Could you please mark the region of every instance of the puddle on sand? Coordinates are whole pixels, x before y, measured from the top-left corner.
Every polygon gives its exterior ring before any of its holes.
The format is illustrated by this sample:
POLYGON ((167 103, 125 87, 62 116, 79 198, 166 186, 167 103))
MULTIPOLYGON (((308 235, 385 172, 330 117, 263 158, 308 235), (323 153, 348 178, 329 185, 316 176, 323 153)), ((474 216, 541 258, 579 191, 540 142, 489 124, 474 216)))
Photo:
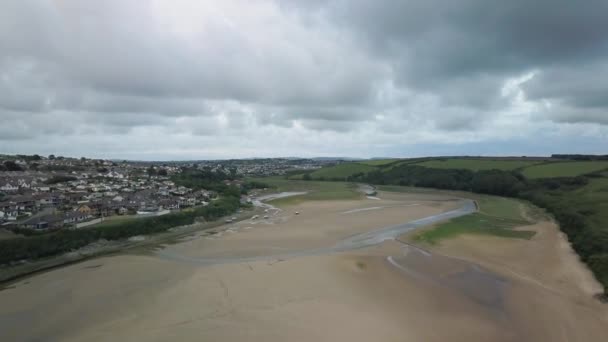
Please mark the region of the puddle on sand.
POLYGON ((425 281, 444 288, 456 291, 478 304, 497 312, 505 312, 505 295, 508 284, 507 280, 476 265, 465 261, 434 254, 424 253, 412 248, 407 248, 405 255, 386 258, 391 264, 401 270, 408 276, 420 281, 425 281))

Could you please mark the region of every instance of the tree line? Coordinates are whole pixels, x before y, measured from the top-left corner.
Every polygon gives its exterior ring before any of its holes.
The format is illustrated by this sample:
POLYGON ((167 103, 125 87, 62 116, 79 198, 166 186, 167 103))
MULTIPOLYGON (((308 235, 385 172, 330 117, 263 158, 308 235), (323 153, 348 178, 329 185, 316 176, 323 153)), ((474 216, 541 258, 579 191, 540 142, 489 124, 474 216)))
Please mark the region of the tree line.
POLYGON ((554 154, 550 157, 552 158, 559 159, 564 159, 580 161, 587 161, 604 160, 608 160, 608 155, 595 155, 573 154, 554 154))

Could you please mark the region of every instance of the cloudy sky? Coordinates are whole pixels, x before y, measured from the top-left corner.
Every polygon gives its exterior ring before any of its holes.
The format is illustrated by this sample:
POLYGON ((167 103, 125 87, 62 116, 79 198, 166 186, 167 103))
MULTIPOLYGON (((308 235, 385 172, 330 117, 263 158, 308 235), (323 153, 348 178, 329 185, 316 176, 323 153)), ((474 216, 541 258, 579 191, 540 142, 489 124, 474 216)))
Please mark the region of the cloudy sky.
POLYGON ((0 153, 30 153, 155 160, 284 156, 349 156, 353 157, 447 155, 545 155, 553 153, 608 153, 608 0, 495 0, 191 0, 1 0, 0 5, 0 153))

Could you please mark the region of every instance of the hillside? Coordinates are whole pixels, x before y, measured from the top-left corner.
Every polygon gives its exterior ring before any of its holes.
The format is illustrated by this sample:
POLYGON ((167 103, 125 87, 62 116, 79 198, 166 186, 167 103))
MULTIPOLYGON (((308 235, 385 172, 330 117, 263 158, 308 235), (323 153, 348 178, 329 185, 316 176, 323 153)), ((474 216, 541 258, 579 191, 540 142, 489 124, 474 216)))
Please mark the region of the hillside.
POLYGON ((608 169, 608 161, 573 161, 571 162, 563 162, 547 163, 528 167, 523 170, 523 174, 528 178, 533 179, 544 178, 567 177, 573 177, 591 173, 606 169, 608 169))
POLYGON ((514 170, 523 168, 540 163, 538 161, 518 160, 503 160, 481 159, 435 159, 415 164, 417 165, 431 168, 452 169, 465 169, 474 171, 498 169, 499 170, 514 170))
MULTIPOLYGON (((529 179, 572 177, 585 175, 608 169, 608 161, 598 160, 594 161, 580 160, 564 161, 559 159, 555 160, 539 158, 483 158, 479 157, 471 158, 457 157, 453 158, 427 158, 405 159, 389 159, 362 161, 345 163, 320 169, 308 174, 311 180, 344 180, 357 174, 362 173, 367 174, 374 171, 387 172, 395 168, 406 165, 423 167, 433 169, 481 171, 493 170, 510 171, 516 171, 529 179)), ((292 179, 303 179, 303 174, 292 177, 292 179)))
POLYGON ((365 174, 369 172, 379 169, 375 166, 355 162, 349 163, 344 163, 329 167, 319 169, 311 173, 304 175, 296 175, 290 179, 301 179, 324 180, 332 180, 343 181, 350 177, 361 173, 365 174))

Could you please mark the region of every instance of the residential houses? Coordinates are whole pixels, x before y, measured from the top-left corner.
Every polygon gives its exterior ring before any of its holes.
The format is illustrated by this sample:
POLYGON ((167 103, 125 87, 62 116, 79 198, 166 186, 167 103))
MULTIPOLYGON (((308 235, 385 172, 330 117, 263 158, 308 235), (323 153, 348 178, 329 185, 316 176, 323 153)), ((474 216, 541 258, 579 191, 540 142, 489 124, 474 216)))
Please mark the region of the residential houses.
MULTIPOLYGON (((181 186, 177 186, 167 177, 156 176, 150 177, 142 172, 135 172, 127 166, 123 165, 100 173, 90 167, 78 172, 0 172, 0 225, 9 224, 32 229, 56 229, 75 226, 80 223, 102 217, 117 215, 133 215, 139 212, 151 212, 172 211, 199 205, 206 205, 215 194, 205 190, 197 191, 181 186), (66 179, 61 182, 48 182, 49 179, 66 179)), ((94 165, 106 167, 112 164, 98 162, 94 165)), ((67 165, 80 165, 75 162, 67 165)), ((59 165, 65 165, 63 159, 59 165)))

